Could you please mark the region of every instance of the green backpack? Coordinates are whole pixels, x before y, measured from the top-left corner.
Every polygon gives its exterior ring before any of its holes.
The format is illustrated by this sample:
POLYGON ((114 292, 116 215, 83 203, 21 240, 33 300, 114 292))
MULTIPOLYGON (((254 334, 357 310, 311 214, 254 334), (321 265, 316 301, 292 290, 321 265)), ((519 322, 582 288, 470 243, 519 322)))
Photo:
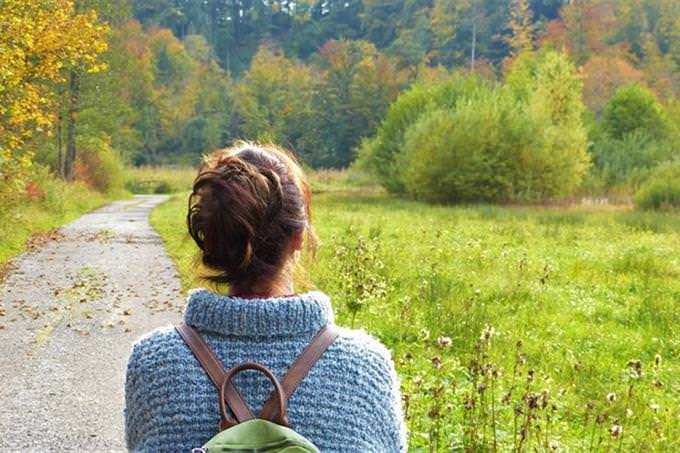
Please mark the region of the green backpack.
POLYGON ((178 332, 200 363, 219 392, 221 416, 219 428, 220 432, 201 447, 192 449, 192 453, 245 452, 290 453, 318 453, 319 449, 308 440, 291 429, 287 414, 287 401, 309 371, 338 335, 337 331, 330 325, 321 329, 291 366, 280 383, 269 369, 257 363, 242 363, 226 371, 215 355, 197 331, 189 325, 183 323, 176 326, 178 332), (255 417, 232 382, 232 378, 238 373, 245 370, 256 370, 266 375, 274 386, 274 391, 263 407, 259 417, 255 417))

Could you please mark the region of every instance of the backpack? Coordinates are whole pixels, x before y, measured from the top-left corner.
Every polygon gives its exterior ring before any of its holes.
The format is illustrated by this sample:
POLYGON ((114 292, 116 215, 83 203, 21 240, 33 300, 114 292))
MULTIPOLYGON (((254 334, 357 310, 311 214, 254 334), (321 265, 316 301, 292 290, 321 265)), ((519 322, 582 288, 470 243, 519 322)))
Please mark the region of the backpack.
POLYGON ((327 325, 318 332, 291 366, 280 382, 269 369, 260 364, 248 362, 237 365, 226 371, 213 352, 194 328, 184 323, 174 326, 200 363, 219 393, 221 418, 219 432, 201 447, 192 449, 192 453, 250 452, 285 453, 318 453, 319 449, 308 440, 291 429, 287 413, 287 401, 303 379, 322 355, 338 336, 338 332, 333 326, 327 325), (254 416, 241 395, 231 381, 234 376, 245 370, 254 370, 265 374, 274 386, 274 391, 263 407, 258 417, 254 416))

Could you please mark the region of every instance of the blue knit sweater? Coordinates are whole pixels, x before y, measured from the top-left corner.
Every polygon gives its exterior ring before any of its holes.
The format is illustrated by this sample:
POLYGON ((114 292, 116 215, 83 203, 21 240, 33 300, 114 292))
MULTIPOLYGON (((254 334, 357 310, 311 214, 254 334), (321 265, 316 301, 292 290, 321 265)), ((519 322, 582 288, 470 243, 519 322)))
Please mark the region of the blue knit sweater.
MULTIPOLYGON (((398 379, 388 350, 376 339, 360 331, 340 329, 340 335, 324 354, 290 398, 288 412, 292 428, 318 446, 322 452, 406 452, 406 433, 402 414, 398 379)), ((158 329, 134 343, 128 365, 125 386, 125 421, 127 446, 130 450, 140 452, 187 452, 202 445, 217 433, 220 418, 218 393, 190 350, 172 327, 158 329)), ((186 323, 196 327, 227 369, 247 360, 265 365, 280 379, 291 364, 320 328, 334 321, 329 298, 319 290, 288 297, 252 300, 220 295, 201 288, 190 293, 184 316, 186 323)), ((234 383, 257 415, 273 389, 264 375, 248 371, 235 376, 234 383)))

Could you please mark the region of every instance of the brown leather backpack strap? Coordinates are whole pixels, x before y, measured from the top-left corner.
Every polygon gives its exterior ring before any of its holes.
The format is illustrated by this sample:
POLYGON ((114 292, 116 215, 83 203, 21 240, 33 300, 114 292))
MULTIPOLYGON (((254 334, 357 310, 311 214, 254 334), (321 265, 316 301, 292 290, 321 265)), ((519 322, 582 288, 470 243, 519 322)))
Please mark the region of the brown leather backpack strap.
MULTIPOLYGON (((175 325, 176 330, 192 352, 203 368, 218 391, 221 392, 223 382, 227 374, 223 366, 212 350, 197 331, 192 327, 183 322, 175 325)), ((254 416, 238 391, 230 380, 224 387, 225 400, 237 421, 240 422, 254 418, 254 416)))
MULTIPOLYGON (((327 325, 320 330, 313 338, 307 346, 290 367, 282 379, 281 384, 284 392, 284 396, 287 401, 308 373, 313 367, 323 354, 339 335, 337 328, 331 325, 327 325)), ((265 404, 259 416, 261 418, 274 421, 279 418, 279 404, 277 404, 276 395, 272 394, 265 404)))

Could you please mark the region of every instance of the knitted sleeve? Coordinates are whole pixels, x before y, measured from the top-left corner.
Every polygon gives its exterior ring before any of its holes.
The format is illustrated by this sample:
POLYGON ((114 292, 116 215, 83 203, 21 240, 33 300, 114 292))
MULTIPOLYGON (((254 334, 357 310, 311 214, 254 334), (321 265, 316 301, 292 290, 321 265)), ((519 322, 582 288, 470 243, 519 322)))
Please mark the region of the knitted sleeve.
POLYGON ((406 426, 403 413, 400 386, 400 382, 389 350, 377 339, 363 332, 351 331, 350 338, 354 341, 363 362, 362 370, 358 374, 356 383, 351 392, 362 396, 363 402, 361 406, 365 409, 363 425, 365 430, 362 437, 363 441, 360 450, 373 452, 398 453, 406 452, 408 447, 407 442, 406 426))
POLYGON ((125 407, 124 411, 125 419, 125 442, 129 451, 139 451, 147 431, 149 422, 152 418, 151 411, 148 402, 147 390, 145 387, 145 368, 144 347, 142 342, 137 342, 132 347, 125 375, 125 407))
POLYGON ((161 440, 165 441, 164 426, 158 420, 165 420, 161 412, 167 409, 170 394, 167 390, 168 385, 161 382, 160 378, 164 373, 164 366, 168 361, 166 351, 171 330, 166 329, 159 330, 146 335, 134 343, 128 361, 125 382, 125 406, 124 411, 126 444, 129 451, 161 451, 161 440))
POLYGON ((402 397, 400 387, 400 381, 396 372, 394 364, 390 357, 389 364, 392 385, 391 389, 390 408, 389 414, 390 413, 395 426, 396 436, 396 442, 400 452, 406 453, 408 449, 407 434, 407 429, 402 406, 402 397))
POLYGON ((407 443, 406 426, 403 413, 400 386, 400 381, 389 351, 383 345, 382 358, 380 365, 384 374, 387 378, 386 392, 387 396, 383 404, 384 410, 383 417, 384 435, 382 438, 384 448, 380 451, 391 452, 407 452, 408 447, 407 443))
POLYGON ((128 362, 125 380, 125 406, 124 411, 126 444, 129 451, 134 451, 141 440, 143 414, 144 410, 140 405, 142 399, 140 394, 140 383, 139 379, 143 374, 139 355, 139 343, 134 343, 128 362))

